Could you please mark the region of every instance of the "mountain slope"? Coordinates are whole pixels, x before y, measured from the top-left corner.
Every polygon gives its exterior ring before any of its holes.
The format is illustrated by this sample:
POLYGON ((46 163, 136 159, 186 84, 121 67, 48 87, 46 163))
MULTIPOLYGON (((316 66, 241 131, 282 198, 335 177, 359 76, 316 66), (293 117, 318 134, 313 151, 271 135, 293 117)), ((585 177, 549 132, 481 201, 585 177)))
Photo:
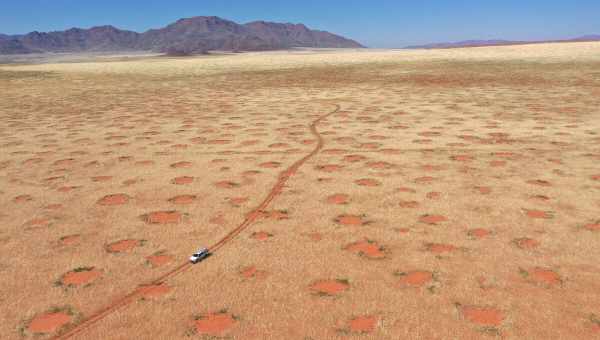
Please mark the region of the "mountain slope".
POLYGON ((328 32, 312 30, 301 24, 282 24, 259 21, 242 25, 218 17, 208 16, 181 19, 163 28, 150 30, 143 33, 121 30, 111 26, 101 26, 88 29, 73 28, 65 31, 49 32, 34 32, 21 36, 0 35, 0 54, 7 54, 45 52, 119 51, 129 51, 134 50, 164 52, 178 54, 204 53, 211 50, 238 51, 252 51, 282 49, 294 47, 316 47, 361 48, 360 44, 354 41, 328 32))
POLYGON ((0 54, 23 54, 32 52, 32 50, 24 46, 19 40, 6 35, 0 35, 0 54))
POLYGON ((565 42, 600 41, 600 35, 587 35, 571 39, 557 40, 526 41, 495 40, 469 40, 456 42, 436 43, 420 45, 410 46, 404 47, 407 49, 436 49, 453 48, 472 47, 495 46, 513 45, 532 44, 544 43, 565 42))
POLYGON ((520 41, 498 40, 466 40, 464 41, 455 42, 439 43, 434 43, 422 45, 411 46, 405 47, 408 49, 425 49, 448 48, 468 47, 489 46, 512 45, 516 44, 525 43, 520 41))
POLYGON ((600 35, 586 35, 579 37, 571 40, 575 41, 600 41, 600 35))
POLYGON ((355 41, 323 31, 311 30, 302 24, 284 24, 260 21, 256 21, 243 25, 252 31, 259 38, 272 44, 284 47, 316 47, 339 48, 361 48, 364 47, 355 41))
POLYGON ((90 51, 109 51, 130 49, 134 48, 138 38, 138 34, 134 32, 121 30, 111 26, 101 26, 88 29, 74 28, 64 31, 44 33, 42 32, 32 32, 17 39, 27 48, 33 51, 69 52, 90 51))
POLYGON ((161 52, 165 52, 171 50, 180 50, 185 53, 200 53, 212 50, 228 50, 232 51, 245 50, 259 50, 281 48, 281 46, 270 45, 252 34, 252 31, 245 27, 234 22, 216 17, 194 17, 179 20, 172 24, 160 29, 150 30, 140 35, 137 47, 143 50, 153 50, 161 52))

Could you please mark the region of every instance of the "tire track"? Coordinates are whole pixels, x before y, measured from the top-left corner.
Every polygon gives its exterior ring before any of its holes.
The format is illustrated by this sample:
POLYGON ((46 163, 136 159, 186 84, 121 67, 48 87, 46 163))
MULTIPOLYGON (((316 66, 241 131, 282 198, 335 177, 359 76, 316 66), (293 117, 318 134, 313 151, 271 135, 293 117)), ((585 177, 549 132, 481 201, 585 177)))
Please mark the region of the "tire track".
MULTIPOLYGON (((261 216, 261 211, 265 210, 274 199, 282 192, 285 185, 289 178, 296 174, 299 168, 311 158, 320 152, 324 145, 324 139, 317 129, 318 123, 340 111, 340 105, 334 104, 336 108, 332 111, 319 117, 311 123, 309 127, 311 132, 318 140, 317 144, 313 150, 308 154, 295 162, 285 170, 279 174, 278 179, 276 183, 262 202, 255 208, 249 212, 243 222, 227 234, 217 242, 208 248, 211 254, 217 251, 234 239, 261 216)), ((62 334, 52 337, 52 339, 69 339, 79 334, 105 318, 111 314, 135 301, 140 294, 139 287, 146 285, 159 285, 164 283, 169 279, 174 277, 190 269, 193 266, 188 260, 170 271, 165 273, 151 281, 145 284, 141 284, 134 290, 114 301, 105 307, 93 313, 93 314, 62 334)))

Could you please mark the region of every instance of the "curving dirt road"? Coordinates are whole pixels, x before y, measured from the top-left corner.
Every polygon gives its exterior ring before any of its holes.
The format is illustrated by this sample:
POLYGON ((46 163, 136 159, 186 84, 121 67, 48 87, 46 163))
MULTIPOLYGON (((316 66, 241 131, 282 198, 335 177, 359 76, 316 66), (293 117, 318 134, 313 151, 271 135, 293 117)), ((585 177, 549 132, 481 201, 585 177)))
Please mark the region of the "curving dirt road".
MULTIPOLYGON (((320 122, 332 115, 336 114, 341 108, 338 104, 334 104, 336 108, 332 111, 319 117, 311 123, 309 127, 312 134, 316 137, 318 142, 313 150, 308 154, 295 162, 285 170, 280 173, 277 181, 263 201, 258 206, 248 213, 246 217, 242 223, 214 244, 208 248, 211 254, 213 254, 237 236, 261 216, 261 211, 265 210, 269 205, 282 191, 288 179, 294 175, 302 165, 321 151, 324 145, 324 139, 318 131, 317 127, 320 122)), ((119 309, 128 305, 135 300, 140 295, 140 291, 136 289, 94 313, 69 330, 62 334, 56 336, 51 339, 69 339, 79 334, 119 309)), ((150 282, 139 285, 158 285, 184 272, 192 267, 191 263, 187 261, 172 270, 163 274, 150 282)))

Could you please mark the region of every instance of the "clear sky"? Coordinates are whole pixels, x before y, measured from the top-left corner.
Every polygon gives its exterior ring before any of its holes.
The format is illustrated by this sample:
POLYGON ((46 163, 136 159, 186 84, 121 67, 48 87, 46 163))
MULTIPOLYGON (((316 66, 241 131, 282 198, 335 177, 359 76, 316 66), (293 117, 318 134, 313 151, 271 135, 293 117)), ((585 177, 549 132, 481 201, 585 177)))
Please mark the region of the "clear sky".
POLYGON ((202 15, 215 15, 241 23, 256 20, 303 23, 312 28, 326 30, 352 38, 371 47, 399 47, 414 44, 472 39, 495 39, 528 40, 568 38, 588 34, 600 34, 600 0, 304 0, 300 1, 284 0, 79 0, 0 0, 0 33, 19 34, 36 30, 41 31, 62 30, 72 27, 89 27, 97 25, 110 24, 120 28, 141 31, 164 26, 180 18, 202 15))

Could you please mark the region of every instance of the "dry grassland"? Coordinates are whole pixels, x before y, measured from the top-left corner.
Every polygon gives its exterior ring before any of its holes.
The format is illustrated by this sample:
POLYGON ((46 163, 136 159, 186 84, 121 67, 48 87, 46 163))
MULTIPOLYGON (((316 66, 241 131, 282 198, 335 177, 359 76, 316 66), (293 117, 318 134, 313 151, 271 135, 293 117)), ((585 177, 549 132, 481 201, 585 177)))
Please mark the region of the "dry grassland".
POLYGON ((0 66, 0 272, 0 339, 42 338, 65 334, 80 339, 221 338, 246 339, 476 339, 500 337, 514 339, 592 339, 600 334, 600 43, 576 43, 421 51, 331 51, 258 53, 191 58, 149 58, 136 60, 0 66), (248 227, 203 263, 178 269, 198 246, 212 245, 249 218, 248 227), (131 292, 135 292, 121 308, 98 313, 131 292), (270 203, 253 212, 279 183, 270 203))

